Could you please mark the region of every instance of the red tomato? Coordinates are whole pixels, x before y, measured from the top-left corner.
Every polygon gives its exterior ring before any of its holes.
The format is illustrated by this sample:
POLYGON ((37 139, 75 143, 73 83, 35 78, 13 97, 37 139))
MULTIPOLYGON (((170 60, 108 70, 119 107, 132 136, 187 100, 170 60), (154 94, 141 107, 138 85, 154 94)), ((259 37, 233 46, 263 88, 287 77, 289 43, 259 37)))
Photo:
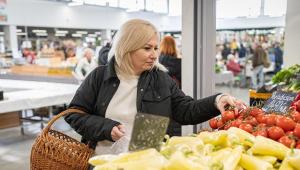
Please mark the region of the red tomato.
POLYGON ((295 140, 290 138, 289 136, 283 136, 277 141, 279 142, 290 148, 295 147, 295 140))
POLYGON ((234 111, 228 110, 226 111, 225 111, 222 113, 221 113, 223 121, 226 122, 235 118, 235 116, 234 111))
POLYGON ((268 114, 270 115, 265 115, 267 116, 266 121, 265 123, 269 126, 275 125, 276 123, 276 119, 277 119, 276 115, 272 114, 268 114))
POLYGON ((264 123, 264 125, 267 121, 267 115, 261 114, 260 114, 256 116, 256 120, 260 123, 264 123))
POLYGON ((294 129, 296 124, 291 118, 283 116, 278 116, 276 121, 276 125, 279 127, 280 127, 285 131, 289 131, 294 129))
POLYGON ((300 149, 300 144, 297 144, 296 147, 296 149, 300 149))
POLYGON ((228 130, 232 125, 231 122, 227 122, 224 127, 224 130, 228 130))
POLYGON ((250 115, 255 117, 260 114, 263 114, 264 113, 262 109, 255 107, 250 110, 250 115))
POLYGON ((267 127, 268 126, 264 123, 261 123, 257 125, 257 128, 260 129, 266 129, 267 127))
POLYGON ((258 130, 252 133, 254 136, 259 136, 268 137, 267 131, 265 130, 258 130))
POLYGON ((209 120, 209 124, 212 129, 217 129, 218 128, 217 123, 219 121, 215 118, 213 118, 209 120))
POLYGON ((300 113, 297 111, 293 111, 291 114, 292 117, 295 122, 300 122, 300 113))
POLYGON ((256 126, 258 123, 256 119, 255 118, 255 117, 250 116, 248 117, 244 120, 247 124, 248 123, 252 125, 252 126, 256 126))
POLYGON ((241 129, 250 133, 252 133, 253 129, 253 126, 250 124, 246 123, 242 123, 239 127, 241 129))
POLYGON ((300 109, 300 100, 299 100, 295 103, 296 109, 299 113, 300 109))
POLYGON ((242 121, 241 119, 237 119, 233 121, 232 120, 231 125, 233 127, 239 127, 241 125, 242 121))
POLYGON ((271 127, 267 129, 268 135, 271 139, 276 140, 277 140, 283 136, 285 135, 283 129, 279 127, 275 126, 271 127))
POLYGON ((292 131, 287 131, 285 134, 288 136, 294 136, 294 132, 292 131))
POLYGON ((220 129, 222 129, 224 125, 223 121, 221 119, 217 121, 217 127, 220 129))
POLYGON ((293 133, 294 131, 294 135, 298 137, 300 140, 300 123, 297 123, 295 127, 293 133))

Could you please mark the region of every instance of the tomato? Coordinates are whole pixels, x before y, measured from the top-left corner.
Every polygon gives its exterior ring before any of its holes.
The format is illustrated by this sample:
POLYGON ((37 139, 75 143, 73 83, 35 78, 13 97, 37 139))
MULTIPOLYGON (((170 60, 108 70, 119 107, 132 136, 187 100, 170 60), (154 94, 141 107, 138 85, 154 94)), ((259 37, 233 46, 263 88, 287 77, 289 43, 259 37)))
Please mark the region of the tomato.
POLYGON ((270 115, 265 115, 267 116, 266 121, 265 123, 269 126, 275 125, 276 123, 276 119, 277 119, 276 115, 272 114, 268 114, 270 115))
POLYGON ((295 148, 298 149, 300 149, 300 144, 297 144, 295 148))
POLYGON ((239 127, 241 125, 242 121, 241 119, 237 119, 233 121, 232 120, 231 125, 233 127, 239 127))
POLYGON ((250 110, 250 115, 255 117, 260 114, 263 114, 264 113, 262 109, 255 107, 250 110))
POLYGON ((287 131, 285 134, 288 136, 294 136, 294 132, 292 131, 287 131))
POLYGON ((261 123, 257 125, 257 128, 260 129, 266 129, 267 127, 268 126, 264 123, 261 123))
POLYGON ((297 111, 293 111, 291 114, 292 119, 296 122, 300 122, 300 113, 297 111))
POLYGON ((220 119, 217 121, 217 125, 218 129, 222 129, 224 125, 223 121, 220 119))
POLYGON ((289 131, 294 129, 296 124, 291 118, 283 116, 278 116, 276 121, 276 125, 279 127, 280 127, 285 131, 289 131))
POLYGON ((253 126, 250 124, 246 123, 242 123, 239 127, 241 129, 250 133, 252 133, 253 129, 253 126))
POLYGON ((268 135, 271 139, 276 140, 277 140, 283 136, 285 135, 283 129, 279 127, 275 126, 271 127, 267 129, 268 135))
POLYGON ((267 131, 263 129, 264 130, 258 130, 252 133, 254 136, 259 136, 268 137, 267 131))
POLYGON ((294 131, 294 135, 298 137, 300 140, 300 123, 297 123, 295 127, 293 133, 294 131))
POLYGON ((235 116, 234 111, 228 110, 226 112, 225 110, 222 114, 221 112, 222 118, 222 119, 225 123, 226 122, 235 118, 235 116))
POLYGON ((263 114, 260 114, 256 116, 256 121, 257 119, 258 123, 264 123, 264 125, 267 121, 267 115, 263 114))
POLYGON ((255 118, 255 117, 250 116, 246 118, 245 121, 247 123, 251 124, 252 126, 256 126, 258 123, 256 119, 255 118))
POLYGON ((224 127, 224 130, 228 130, 232 125, 232 123, 231 122, 227 122, 224 127))
POLYGON ((219 121, 215 118, 213 118, 209 120, 209 124, 212 129, 217 129, 218 128, 217 123, 219 121))
POLYGON ((300 111, 300 100, 299 100, 295 103, 296 109, 298 111, 300 111))
POLYGON ((279 142, 290 148, 295 147, 295 143, 296 144, 294 139, 293 139, 288 136, 283 136, 277 141, 279 142))

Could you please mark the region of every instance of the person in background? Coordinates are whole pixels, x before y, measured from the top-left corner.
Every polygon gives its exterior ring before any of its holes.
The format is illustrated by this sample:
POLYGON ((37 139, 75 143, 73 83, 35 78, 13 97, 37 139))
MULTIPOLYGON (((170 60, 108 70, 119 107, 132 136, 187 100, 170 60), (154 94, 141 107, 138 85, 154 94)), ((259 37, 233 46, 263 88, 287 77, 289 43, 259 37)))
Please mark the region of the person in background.
POLYGON ((274 72, 275 74, 281 70, 283 63, 283 52, 280 47, 280 45, 277 41, 275 44, 274 52, 275 60, 275 67, 274 72))
POLYGON ((225 60, 226 61, 227 60, 227 56, 231 53, 230 44, 229 43, 225 43, 224 47, 222 51, 222 56, 224 61, 225 60))
POLYGON ((111 48, 111 43, 109 42, 107 42, 105 46, 103 46, 99 52, 98 57, 98 65, 106 65, 107 63, 108 58, 108 54, 111 48))
POLYGON ((239 58, 243 58, 246 57, 246 49, 243 44, 242 42, 238 51, 239 58))
POLYGON ((232 71, 235 77, 236 76, 241 72, 241 68, 239 64, 240 63, 237 63, 234 55, 230 54, 229 56, 228 54, 228 60, 226 64, 227 70, 232 71))
POLYGON ((264 75, 263 71, 264 65, 264 61, 263 61, 266 56, 267 55, 265 51, 260 44, 253 44, 254 53, 252 58, 252 62, 253 72, 251 79, 252 83, 252 88, 255 89, 262 87, 264 83, 264 75), (257 81, 259 81, 259 85, 258 83, 257 81))
POLYGON ((94 57, 94 51, 91 49, 89 48, 85 48, 83 52, 83 58, 80 59, 76 66, 75 71, 76 74, 80 80, 84 80, 84 79, 91 71, 97 67, 97 64, 93 57, 94 57))
POLYGON ((160 45, 160 51, 159 62, 163 65, 168 69, 168 74, 176 81, 180 88, 181 88, 181 58, 179 58, 179 55, 176 47, 176 43, 173 37, 171 36, 165 36, 161 42, 160 45))
MULTIPOLYGON (((121 138, 130 141, 134 121, 136 114, 143 113, 164 116, 185 125, 192 124, 197 124, 208 120, 218 115, 223 112, 226 105, 239 106, 243 106, 243 102, 227 94, 216 94, 202 99, 196 100, 184 94, 179 88, 177 84, 167 73, 165 67, 158 62, 159 52, 159 33, 153 24, 147 21, 139 19, 133 19, 124 23, 121 27, 113 41, 111 50, 109 54, 109 61, 107 65, 98 67, 88 75, 76 92, 69 106, 71 108, 76 108, 89 113, 87 114, 72 113, 64 118, 82 137, 82 142, 87 143, 93 148, 96 148, 96 154, 107 154, 112 152, 111 148, 113 144, 119 144, 118 142, 121 138)), ((179 130, 173 126, 171 121, 167 131, 170 136, 181 135, 179 130)), ((128 145, 122 145, 119 147, 128 148, 128 145)))

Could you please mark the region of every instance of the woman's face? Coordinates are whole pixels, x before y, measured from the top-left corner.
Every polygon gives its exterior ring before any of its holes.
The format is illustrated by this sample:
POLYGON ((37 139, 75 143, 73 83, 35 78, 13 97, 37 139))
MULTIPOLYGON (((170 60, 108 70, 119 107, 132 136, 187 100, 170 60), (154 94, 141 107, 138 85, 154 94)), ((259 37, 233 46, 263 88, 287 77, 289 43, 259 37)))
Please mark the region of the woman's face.
POLYGON ((133 69, 136 75, 140 75, 143 72, 147 70, 150 70, 154 65, 158 57, 158 38, 155 34, 150 40, 150 41, 146 43, 143 47, 135 51, 131 52, 131 54, 130 54, 133 66, 133 69))

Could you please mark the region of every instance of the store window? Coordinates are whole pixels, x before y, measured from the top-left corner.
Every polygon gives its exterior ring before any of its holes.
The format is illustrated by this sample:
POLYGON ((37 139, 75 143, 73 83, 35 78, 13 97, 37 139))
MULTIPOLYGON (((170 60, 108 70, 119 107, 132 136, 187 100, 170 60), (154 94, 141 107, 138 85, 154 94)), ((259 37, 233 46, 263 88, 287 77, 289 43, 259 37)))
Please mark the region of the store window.
POLYGON ((267 16, 275 17, 282 16, 286 14, 287 4, 287 0, 265 0, 264 3, 264 15, 269 15, 267 16))
POLYGON ((169 1, 169 16, 181 16, 182 12, 181 13, 182 5, 182 0, 173 0, 169 1))
POLYGON ((238 0, 217 0, 216 9, 216 14, 217 18, 227 18, 246 17, 258 17, 260 14, 261 0, 242 0, 244 1, 238 0))

